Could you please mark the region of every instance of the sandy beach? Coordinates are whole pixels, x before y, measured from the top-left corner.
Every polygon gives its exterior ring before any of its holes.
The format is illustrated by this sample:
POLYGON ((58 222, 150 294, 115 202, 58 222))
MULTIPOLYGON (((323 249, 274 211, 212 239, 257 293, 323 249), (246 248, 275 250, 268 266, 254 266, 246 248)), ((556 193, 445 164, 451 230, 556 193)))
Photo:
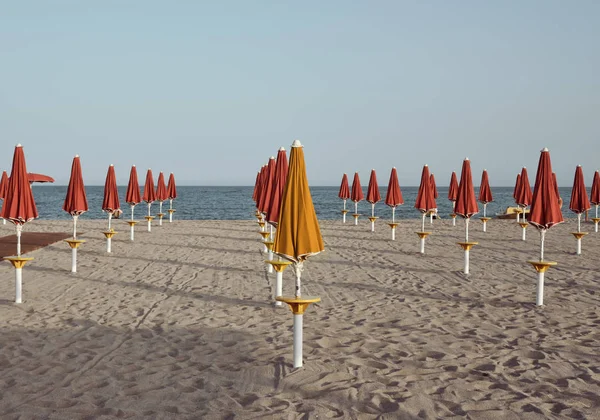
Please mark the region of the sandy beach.
MULTIPOLYGON (((529 419, 600 418, 600 290, 599 286, 600 234, 593 233, 593 224, 584 224, 583 256, 575 256, 574 218, 547 233, 545 258, 560 263, 546 273, 545 307, 535 307, 536 271, 525 261, 539 257, 539 235, 531 227, 524 243, 516 221, 492 220, 484 234, 479 220, 471 222, 470 239, 481 243, 471 251, 471 275, 463 276, 463 251, 455 243, 465 238, 462 219, 452 228, 450 219, 435 220, 423 255, 418 254, 420 220, 401 220, 394 243, 384 220, 378 220, 373 234, 365 217, 358 227, 338 221, 320 222, 327 250, 307 262, 303 277, 303 294, 320 296, 323 302, 311 306, 304 316, 304 369, 292 370, 292 314, 288 309, 273 307, 274 274, 267 274, 256 221, 174 221, 147 232, 143 222, 137 226, 135 242, 131 243, 125 220, 112 221, 117 231, 110 254, 105 253, 104 221, 84 219, 77 226, 85 243, 79 251, 77 274, 70 273, 71 253, 66 243, 59 242, 27 255, 36 258, 23 269, 23 304, 14 304, 14 270, 7 261, 0 264, 0 323, 0 419, 97 419, 101 418, 188 419, 426 419, 449 418, 488 419, 529 419)), ((25 231, 72 231, 71 221, 34 221, 25 226, 25 231)), ((293 293, 292 271, 284 272, 284 295, 293 293)), ((13 225, 0 226, 3 235, 15 234, 13 225)))

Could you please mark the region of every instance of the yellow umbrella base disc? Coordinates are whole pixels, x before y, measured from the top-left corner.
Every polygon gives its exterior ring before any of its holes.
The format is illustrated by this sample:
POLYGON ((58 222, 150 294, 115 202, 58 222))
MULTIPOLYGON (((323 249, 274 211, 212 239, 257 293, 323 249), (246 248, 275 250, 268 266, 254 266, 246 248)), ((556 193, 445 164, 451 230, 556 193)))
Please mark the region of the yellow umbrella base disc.
POLYGON ((111 238, 118 232, 115 232, 115 231, 111 229, 110 231, 104 231, 103 233, 106 238, 111 238))
POLYGON ((154 216, 145 216, 144 218, 148 221, 152 221, 154 218, 154 216))
POLYGON ((578 240, 582 238, 588 234, 588 232, 572 232, 571 234, 578 240))
POLYGON ((370 220, 368 221, 372 222, 376 221, 379 217, 376 217, 372 216, 367 218, 370 220))
POLYGON ((419 237, 419 238, 423 239, 428 237, 432 232, 415 232, 419 237))
POLYGON ((545 273, 549 267, 558 265, 557 264, 557 262, 549 261, 526 261, 530 264, 535 268, 538 273, 545 273))
POLYGON ((341 210, 342 215, 343 214, 346 214, 350 211, 346 210, 341 210))
POLYGON ((479 219, 483 222, 487 222, 492 219, 489 217, 482 217, 479 219))
POLYGON ((270 233, 268 232, 259 232, 260 234, 263 238, 264 239, 266 239, 269 235, 270 237, 270 233))
POLYGON ((292 264, 292 262, 288 261, 270 260, 266 260, 265 263, 271 264, 277 273, 278 272, 283 272, 287 267, 288 266, 292 264))
POLYGON ((458 216, 454 213, 453 213, 449 215, 451 216, 450 217, 454 219, 455 218, 458 216))
POLYGON ((168 210, 167 210, 169 214, 171 214, 177 211, 174 209, 170 209, 168 210))
POLYGON ((266 247, 270 252, 273 248, 274 242, 272 241, 265 241, 263 242, 266 247))
POLYGON ((392 223, 388 223, 389 226, 393 229, 394 229, 400 224, 395 222, 394 222, 392 223))
POLYGON ((278 296, 275 300, 287 303, 294 315, 303 315, 305 311, 311 303, 316 303, 321 301, 321 297, 302 297, 282 296, 278 296))
POLYGON ((138 223, 140 222, 136 221, 128 221, 126 222, 130 225, 128 226, 134 226, 138 223))
POLYGON ((472 247, 478 244, 478 242, 458 242, 459 243, 456 243, 464 249, 462 250, 469 251, 473 248, 472 247))
POLYGON ((67 242, 69 244, 70 248, 75 249, 79 247, 82 243, 85 243, 85 240, 67 239, 63 241, 67 242))
POLYGON ((528 227, 529 223, 527 222, 519 222, 519 225, 524 229, 526 229, 528 227))
POLYGON ((23 267, 26 263, 33 260, 35 258, 31 257, 27 257, 14 256, 10 257, 5 257, 4 260, 10 261, 14 268, 18 269, 23 267))
POLYGON ((159 213, 156 215, 160 218, 163 218, 165 215, 165 213, 159 213))

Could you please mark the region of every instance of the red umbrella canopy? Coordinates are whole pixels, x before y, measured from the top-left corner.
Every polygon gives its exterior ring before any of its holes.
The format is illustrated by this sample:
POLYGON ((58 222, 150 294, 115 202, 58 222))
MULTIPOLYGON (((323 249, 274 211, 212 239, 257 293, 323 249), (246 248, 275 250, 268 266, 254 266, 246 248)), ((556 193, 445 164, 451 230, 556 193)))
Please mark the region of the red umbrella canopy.
POLYGON ((6 193, 0 213, 0 217, 8 220, 17 225, 21 225, 38 217, 38 214, 33 195, 28 179, 27 174, 25 158, 22 146, 19 143, 15 148, 13 159, 12 168, 7 187, 6 193))
POLYGON ((437 205, 433 193, 431 186, 429 170, 428 165, 424 165, 422 172, 421 183, 418 191, 417 198, 415 203, 415 207, 419 210, 424 213, 437 208, 437 205))
MULTIPOLYGON (((600 174, 597 170, 594 175, 591 191, 590 198, 590 202, 595 205, 600 205, 600 174)), ((1 192, 1 188, 0 186, 0 190, 1 192)))
POLYGON ((140 190, 138 181, 138 177, 137 170, 135 165, 133 165, 130 171, 130 176, 126 193, 126 201, 130 206, 134 206, 138 204, 142 201, 140 195, 140 190))
POLYGON ((262 192, 264 181, 266 169, 267 165, 263 165, 261 168, 259 175, 258 185, 257 192, 256 207, 260 212, 259 205, 260 199, 262 192))
POLYGON ((516 180, 513 192, 513 197, 515 200, 516 202, 519 193, 519 189, 521 184, 520 178, 521 180, 521 175, 517 173, 516 180))
POLYGON ((556 183, 553 180, 551 163, 549 151, 546 147, 541 152, 536 178, 529 217, 529 223, 540 229, 548 229, 557 224, 563 222, 563 217, 558 202, 558 198, 555 187, 556 183))
POLYGON ((8 176, 6 171, 3 171, 2 176, 0 180, 0 199, 4 199, 5 198, 8 185, 8 176))
POLYGON ((281 202, 287 179, 288 167, 288 162, 285 148, 282 147, 278 152, 275 169, 274 180, 274 185, 273 185, 269 208, 266 215, 266 220, 276 227, 278 222, 281 208, 281 202))
POLYGON ((473 185, 469 158, 464 158, 461 174, 461 179, 459 185, 457 199, 455 207, 455 213, 465 218, 469 218, 478 212, 478 206, 473 185))
POLYGON ((53 183, 56 181, 51 177, 46 175, 34 173, 28 173, 28 181, 31 183, 35 182, 42 183, 51 182, 49 183, 53 183))
POLYGON ((276 161, 274 156, 271 156, 268 163, 265 174, 265 180, 261 194, 259 205, 259 209, 262 213, 266 213, 269 208, 271 196, 272 191, 275 177, 275 173, 276 161))
POLYGON ((434 174, 430 174, 430 178, 431 186, 433 193, 434 199, 437 199, 439 195, 438 194, 437 188, 435 180, 434 174))
POLYGON ((527 169, 523 166, 520 178, 520 184, 516 201, 519 206, 526 207, 531 204, 532 197, 532 193, 528 177, 527 169))
POLYGON ((174 174, 171 172, 169 176, 167 187, 167 198, 170 200, 177 198, 177 193, 175 181, 174 174))
POLYGON ((347 174, 343 174, 343 175, 338 195, 339 199, 346 200, 350 198, 350 192, 347 174))
POLYGON ((257 193, 259 186, 261 171, 258 171, 256 177, 255 184, 253 192, 252 198, 254 202, 257 202, 257 193))
POLYGON ((590 202, 588 198, 586 188, 584 182, 584 177, 582 167, 578 165, 575 172, 574 181, 571 197, 570 205, 569 206, 570 210, 577 214, 583 213, 591 208, 590 202))
POLYGON ((111 214, 120 209, 120 204, 118 195, 118 191, 116 182, 116 178, 114 169, 114 165, 111 164, 108 169, 104 189, 104 194, 102 206, 102 210, 106 212, 111 214))
POLYGON ((168 199, 167 192, 165 184, 164 175, 162 171, 161 171, 158 178, 157 182, 156 193, 156 200, 160 202, 162 202, 168 199))
POLYGON ((142 200, 148 203, 153 203, 156 199, 152 170, 148 169, 144 187, 142 200))
POLYGON ((451 177, 448 194, 448 199, 455 202, 458 192, 458 183, 456 174, 453 170, 451 177))
POLYGON ((363 200, 364 196, 360 182, 358 172, 355 172, 355 174, 353 180, 352 188, 351 193, 351 200, 354 202, 359 202, 363 200))
POLYGON ((88 211, 88 204, 82 174, 80 159, 78 155, 76 155, 73 160, 72 164, 71 173, 66 196, 63 206, 63 210, 73 216, 77 216, 87 211, 88 211))
POLYGON ((489 183, 489 180, 487 170, 484 169, 482 175, 479 193, 479 197, 478 201, 485 204, 493 201, 493 197, 489 183))
POLYGON ((404 203, 398 180, 397 171, 394 166, 391 171, 385 202, 385 204, 391 207, 395 207, 404 203))
POLYGON ((381 199, 380 193, 377 182, 376 171, 372 169, 368 186, 367 197, 367 201, 372 204, 379 202, 381 199))

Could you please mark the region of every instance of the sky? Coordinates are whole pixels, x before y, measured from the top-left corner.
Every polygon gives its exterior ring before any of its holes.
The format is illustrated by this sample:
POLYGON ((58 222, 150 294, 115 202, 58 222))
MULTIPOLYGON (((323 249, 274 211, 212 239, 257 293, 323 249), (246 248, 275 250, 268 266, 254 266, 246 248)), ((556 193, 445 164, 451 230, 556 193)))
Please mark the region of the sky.
POLYGON ((410 1, 284 1, 101 1, 32 0, 27 2, 0 1, 0 170, 10 170, 15 144, 23 144, 29 171, 52 175, 60 185, 68 183, 72 158, 79 153, 86 185, 103 185, 108 166, 114 163, 119 184, 126 184, 132 163, 143 178, 144 170, 174 172, 179 185, 254 185, 256 173, 282 145, 288 149, 295 138, 303 142, 309 185, 339 185, 343 173, 359 172, 363 184, 368 183, 370 169, 376 169, 380 183, 386 185, 392 166, 397 168, 401 186, 418 185, 423 164, 428 164, 440 187, 449 183, 451 171, 460 171, 463 158, 470 158, 476 183, 482 170, 487 168, 492 186, 512 186, 521 167, 527 166, 533 185, 540 149, 549 147, 559 186, 572 185, 576 165, 583 165, 587 184, 600 166, 600 24, 599 0, 410 1))

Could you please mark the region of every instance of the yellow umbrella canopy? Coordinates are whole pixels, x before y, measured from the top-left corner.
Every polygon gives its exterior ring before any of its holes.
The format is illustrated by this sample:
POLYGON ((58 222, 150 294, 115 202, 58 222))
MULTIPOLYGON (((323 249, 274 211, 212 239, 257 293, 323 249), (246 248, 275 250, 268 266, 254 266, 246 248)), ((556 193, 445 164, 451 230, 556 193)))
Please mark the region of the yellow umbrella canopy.
POLYGON ((277 232, 274 245, 274 252, 279 255, 296 263, 302 262, 308 257, 324 251, 324 246, 307 179, 303 148, 299 140, 295 140, 291 148, 288 174, 282 200, 277 232))
POLYGON ((297 280, 296 289, 296 296, 300 296, 300 273, 303 263, 308 257, 324 251, 324 246, 307 179, 303 148, 299 140, 295 140, 291 147, 288 174, 282 199, 277 231, 274 243, 274 253, 295 263, 297 280))

